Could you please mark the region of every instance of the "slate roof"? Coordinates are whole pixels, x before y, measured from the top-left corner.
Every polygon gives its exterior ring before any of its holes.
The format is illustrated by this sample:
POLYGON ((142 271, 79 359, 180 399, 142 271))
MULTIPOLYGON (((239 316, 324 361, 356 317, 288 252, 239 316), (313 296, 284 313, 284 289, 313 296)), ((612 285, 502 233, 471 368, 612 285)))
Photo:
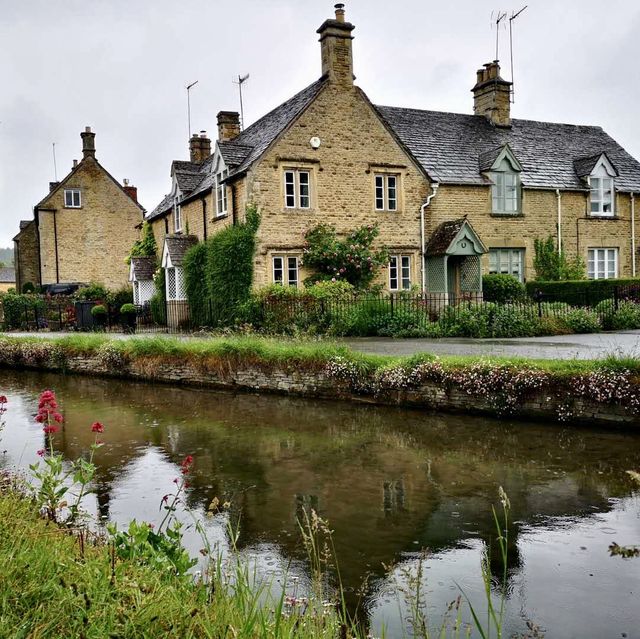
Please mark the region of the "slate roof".
POLYGON ((2 267, 0 270, 0 283, 16 283, 15 275, 15 271, 14 267, 2 267))
POLYGON ((434 231, 426 245, 424 253, 428 256, 433 256, 444 255, 451 244, 464 225, 467 220, 463 217, 456 220, 446 221, 440 224, 434 231))
MULTIPOLYGON (((297 94, 268 113, 243 131, 234 140, 217 143, 225 163, 229 169, 229 176, 245 171, 253 162, 257 160, 278 136, 311 102, 318 94, 326 82, 326 78, 321 78, 304 89, 297 94)), ((184 198, 192 198, 214 186, 215 176, 211 171, 213 155, 201 164, 195 164, 188 161, 175 160, 172 164, 172 169, 184 198)), ((168 194, 145 219, 152 220, 165 214, 172 207, 172 199, 168 194)))
POLYGON ((172 265, 175 267, 181 266, 183 261, 184 256, 189 249, 198 243, 198 238, 193 235, 169 235, 165 237, 165 246, 171 260, 172 265))
MULTIPOLYGON (((589 176, 592 172, 595 166, 603 154, 602 153, 574 160, 574 169, 577 175, 581 177, 589 176)), ((604 155, 612 166, 617 176, 619 173, 605 152, 604 155)))
POLYGON ((512 119, 510 128, 498 128, 481 116, 383 106, 376 106, 378 111, 400 140, 432 179, 445 183, 460 184, 486 184, 487 180, 480 171, 485 168, 491 152, 507 144, 523 167, 521 178, 523 185, 532 188, 552 188, 582 190, 587 186, 576 173, 574 160, 605 153, 619 173, 615 189, 622 191, 640 191, 640 164, 599 127, 564 124, 512 119))
POLYGON ((131 257, 131 266, 135 280, 138 281, 152 280, 155 270, 155 265, 156 261, 154 257, 131 257))

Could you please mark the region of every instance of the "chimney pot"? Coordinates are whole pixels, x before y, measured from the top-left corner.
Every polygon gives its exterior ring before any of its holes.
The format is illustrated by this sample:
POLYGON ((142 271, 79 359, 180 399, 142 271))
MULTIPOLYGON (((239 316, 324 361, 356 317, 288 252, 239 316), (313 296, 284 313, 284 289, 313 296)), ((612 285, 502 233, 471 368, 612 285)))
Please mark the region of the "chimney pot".
POLYGON ((201 135, 194 133, 190 139, 189 143, 190 155, 190 161, 193 163, 200 164, 206 160, 211 154, 211 141, 207 136, 205 131, 201 131, 201 135))
POLYGON ((137 187, 130 185, 128 179, 123 180, 124 184, 123 189, 127 194, 134 202, 138 203, 137 194, 137 187))
POLYGON ((73 168, 76 168, 78 164, 78 160, 76 159, 74 159, 73 162, 73 168))
POLYGON ((344 3, 339 3, 335 5, 335 12, 336 20, 337 20, 344 23, 345 19, 344 3))
POLYGON ((129 180, 126 178, 124 178, 123 182, 124 186, 128 186, 129 184, 129 180))
POLYGON ((49 186, 50 192, 52 192, 57 188, 60 183, 61 182, 56 181, 54 182, 49 182, 49 186))

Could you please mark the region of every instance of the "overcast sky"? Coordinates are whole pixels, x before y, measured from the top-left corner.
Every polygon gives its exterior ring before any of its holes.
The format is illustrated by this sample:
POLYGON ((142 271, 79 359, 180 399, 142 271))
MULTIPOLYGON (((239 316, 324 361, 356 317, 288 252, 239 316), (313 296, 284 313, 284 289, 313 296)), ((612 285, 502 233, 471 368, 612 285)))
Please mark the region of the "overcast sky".
MULTIPOLYGON (((169 170, 172 159, 188 159, 186 84, 198 80, 192 91, 192 130, 206 129, 214 137, 218 110, 238 110, 237 86, 231 81, 239 74, 251 73, 245 89, 245 121, 249 124, 320 76, 320 50, 315 31, 325 18, 333 17, 333 2, 321 0, 101 0, 0 0, 0 246, 8 246, 20 219, 32 219, 32 208, 46 193, 54 175, 51 143, 55 142, 59 180, 67 174, 74 158, 81 159, 80 131, 89 124, 96 133, 97 158, 117 179, 128 178, 137 187, 142 205, 150 211, 170 188, 169 170)), ((528 3, 527 9, 514 23, 516 99, 512 113, 517 118, 600 125, 634 156, 640 158, 639 108, 640 100, 640 3, 636 0, 525 0, 428 2, 424 0, 346 0, 347 19, 355 24, 354 68, 358 83, 376 104, 471 113, 476 68, 495 57, 495 33, 491 15, 499 8, 510 14, 528 3)), ((508 30, 500 31, 504 78, 509 79, 508 30)))

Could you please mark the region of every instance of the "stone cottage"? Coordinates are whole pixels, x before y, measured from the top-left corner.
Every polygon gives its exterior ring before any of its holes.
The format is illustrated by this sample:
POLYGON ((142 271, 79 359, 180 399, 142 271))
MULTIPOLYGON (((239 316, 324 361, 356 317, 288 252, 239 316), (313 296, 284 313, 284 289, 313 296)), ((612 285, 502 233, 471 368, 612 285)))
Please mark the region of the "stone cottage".
POLYGON ((95 135, 89 126, 81 134, 83 158, 80 162, 74 160, 72 169, 61 181, 49 183, 49 192, 34 208, 34 219, 20 222, 20 232, 14 238, 17 285, 20 291, 26 282, 40 285, 99 282, 111 290, 128 286, 129 268, 125 261, 138 235, 136 227, 142 221, 144 210, 137 200, 137 189, 125 180, 123 186, 96 160, 95 135))
POLYGON ((321 222, 333 224, 343 234, 365 224, 378 224, 380 231, 379 243, 389 248, 391 261, 378 277, 390 292, 414 288, 446 296, 480 291, 482 273, 508 273, 522 280, 533 278, 534 239, 552 236, 569 258, 580 256, 587 266, 589 278, 606 278, 637 275, 635 197, 640 190, 640 164, 599 127, 529 121, 511 117, 511 83, 502 78, 498 61, 489 62, 478 71, 472 88, 473 114, 463 114, 374 105, 354 82, 352 49, 354 25, 346 21, 344 7, 338 3, 333 17, 319 27, 321 77, 243 131, 236 112, 222 111, 217 115, 218 137, 214 146, 205 131, 191 137, 189 161, 173 161, 171 191, 149 215, 157 239, 189 233, 203 241, 220 229, 243 219, 246 203, 255 202, 261 213, 254 267, 254 284, 259 287, 273 282, 300 287, 305 274, 301 261, 305 231, 321 222))

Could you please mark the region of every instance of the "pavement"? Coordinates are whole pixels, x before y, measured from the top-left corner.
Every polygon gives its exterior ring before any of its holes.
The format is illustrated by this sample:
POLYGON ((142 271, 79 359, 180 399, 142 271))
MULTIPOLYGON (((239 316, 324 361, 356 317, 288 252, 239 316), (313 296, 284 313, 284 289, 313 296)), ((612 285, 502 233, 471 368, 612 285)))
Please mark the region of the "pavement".
MULTIPOLYGON (((372 337, 368 338, 344 338, 341 342, 360 352, 396 356, 410 355, 418 353, 430 353, 438 355, 454 355, 524 357, 538 359, 598 359, 611 356, 640 358, 640 330, 607 333, 525 338, 483 339, 465 338, 409 339, 372 337)), ((40 332, 17 333, 13 332, 6 335, 36 337, 62 337, 70 333, 40 332)), ((113 338, 130 338, 133 336, 116 333, 108 333, 113 338)), ((189 335, 175 335, 180 339, 189 339, 189 335)), ((134 337, 144 337, 150 334, 138 334, 134 337)))
POLYGON ((342 341, 355 350, 368 353, 397 356, 410 355, 418 353, 430 353, 438 355, 454 355, 523 357, 539 359, 598 359, 613 355, 620 357, 633 357, 640 358, 640 330, 628 331, 543 337, 491 339, 456 338, 419 339, 369 338, 349 338, 342 341))

